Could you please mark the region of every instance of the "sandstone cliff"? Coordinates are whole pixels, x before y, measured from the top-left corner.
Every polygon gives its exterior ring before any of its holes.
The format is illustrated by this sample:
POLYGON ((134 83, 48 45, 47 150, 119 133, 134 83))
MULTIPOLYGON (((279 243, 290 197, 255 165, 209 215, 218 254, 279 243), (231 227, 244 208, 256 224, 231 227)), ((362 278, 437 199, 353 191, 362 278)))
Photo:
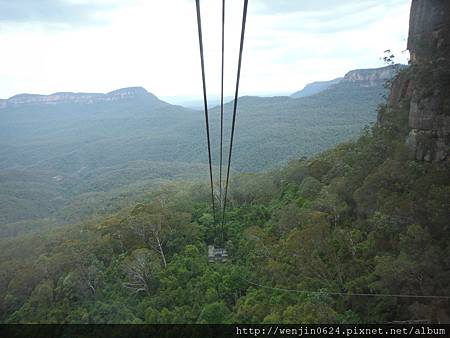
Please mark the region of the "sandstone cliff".
POLYGON ((395 65, 391 65, 379 68, 361 69, 352 70, 346 73, 344 77, 340 77, 329 81, 320 81, 309 83, 301 90, 296 92, 291 95, 292 98, 297 98, 309 96, 319 93, 341 83, 352 83, 362 87, 370 87, 383 86, 387 80, 392 80, 398 71, 406 67, 405 65, 397 64, 395 65))
MULTIPOLYGON (((417 160, 434 161, 441 161, 449 157, 450 141, 450 0, 412 0, 408 43, 407 47, 411 56, 411 68, 397 78, 393 85, 389 101, 388 110, 395 110, 406 101, 409 105, 408 123, 409 131, 406 142, 411 152, 411 156, 417 160)), ((383 123, 383 116, 379 116, 379 122, 383 123)))
POLYGON ((16 95, 6 100, 0 100, 0 109, 9 106, 33 104, 50 104, 67 103, 90 104, 101 102, 116 101, 131 99, 142 97, 150 98, 156 100, 158 100, 156 96, 148 92, 143 87, 130 87, 113 91, 105 94, 99 93, 82 93, 60 92, 49 95, 23 94, 16 95))
POLYGON ((362 86, 369 87, 377 86, 382 85, 387 81, 392 79, 397 73, 397 72, 406 67, 403 65, 397 64, 395 65, 391 65, 380 68, 372 69, 361 69, 355 70, 348 72, 342 80, 342 82, 348 82, 357 83, 362 86))

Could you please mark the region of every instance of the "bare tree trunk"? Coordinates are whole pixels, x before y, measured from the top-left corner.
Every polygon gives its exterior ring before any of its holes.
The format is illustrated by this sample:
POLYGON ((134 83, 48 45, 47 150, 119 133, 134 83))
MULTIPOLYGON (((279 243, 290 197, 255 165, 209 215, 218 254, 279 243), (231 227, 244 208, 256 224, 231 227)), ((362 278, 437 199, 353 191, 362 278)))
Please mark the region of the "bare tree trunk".
POLYGON ((157 241, 158 246, 158 250, 161 255, 162 260, 165 268, 166 267, 167 267, 166 259, 165 257, 164 250, 163 250, 161 242, 159 237, 158 232, 155 232, 155 237, 157 241))
POLYGON ((134 292, 135 293, 144 292, 148 295, 150 295, 150 288, 148 282, 149 278, 152 273, 148 265, 149 263, 147 257, 137 255, 134 261, 125 264, 125 270, 128 276, 128 281, 123 283, 124 287, 134 292))
POLYGON ((89 279, 87 279, 87 281, 89 288, 90 288, 93 295, 95 298, 96 292, 96 291, 94 287, 89 279))

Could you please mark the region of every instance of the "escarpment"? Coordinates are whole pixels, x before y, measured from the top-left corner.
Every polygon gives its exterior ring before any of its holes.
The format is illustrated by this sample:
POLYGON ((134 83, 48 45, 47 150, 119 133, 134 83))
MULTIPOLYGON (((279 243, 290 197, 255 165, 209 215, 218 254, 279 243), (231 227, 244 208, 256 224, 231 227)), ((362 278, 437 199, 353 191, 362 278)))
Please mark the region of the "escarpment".
MULTIPOLYGON (((388 105, 388 111, 398 109, 402 104, 408 103, 408 134, 405 141, 411 152, 411 157, 415 159, 433 162, 442 161, 449 157, 450 141, 450 0, 413 0, 411 7, 409 35, 407 47, 411 56, 411 67, 397 77, 393 84, 388 105)), ((385 123, 383 116, 379 116, 378 123, 385 123)))

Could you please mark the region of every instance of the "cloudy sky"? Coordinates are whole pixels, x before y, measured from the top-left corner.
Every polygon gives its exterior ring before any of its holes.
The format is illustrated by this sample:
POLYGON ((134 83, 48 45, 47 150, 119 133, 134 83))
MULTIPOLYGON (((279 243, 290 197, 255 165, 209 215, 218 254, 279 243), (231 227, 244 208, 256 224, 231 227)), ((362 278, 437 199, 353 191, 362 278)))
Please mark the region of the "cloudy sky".
MULTIPOLYGON (((48 94, 59 91, 90 92, 105 92, 128 86, 142 86, 162 98, 197 96, 201 94, 201 82, 195 7, 193 0, 0 0, 0 98, 6 98, 19 93, 31 93, 48 94)), ((241 84, 241 94, 265 95, 295 92, 311 81, 334 79, 352 69, 384 66, 381 58, 385 49, 392 49, 398 62, 406 62, 408 54, 404 52, 407 37, 410 0, 249 0, 249 8, 241 84)), ((220 30, 221 0, 201 0, 209 95, 216 96, 220 88, 220 30)), ((227 0, 227 30, 226 95, 232 95, 235 78, 243 0, 227 0)))

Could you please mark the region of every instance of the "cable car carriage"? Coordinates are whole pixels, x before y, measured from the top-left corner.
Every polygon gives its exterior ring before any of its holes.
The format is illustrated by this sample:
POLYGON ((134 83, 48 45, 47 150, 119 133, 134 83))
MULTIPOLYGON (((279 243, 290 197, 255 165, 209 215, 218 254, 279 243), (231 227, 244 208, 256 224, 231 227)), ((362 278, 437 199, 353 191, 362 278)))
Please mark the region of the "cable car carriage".
POLYGON ((215 248, 215 246, 213 245, 208 245, 208 262, 212 263, 217 262, 225 262, 227 261, 228 255, 226 249, 222 248, 215 248))

